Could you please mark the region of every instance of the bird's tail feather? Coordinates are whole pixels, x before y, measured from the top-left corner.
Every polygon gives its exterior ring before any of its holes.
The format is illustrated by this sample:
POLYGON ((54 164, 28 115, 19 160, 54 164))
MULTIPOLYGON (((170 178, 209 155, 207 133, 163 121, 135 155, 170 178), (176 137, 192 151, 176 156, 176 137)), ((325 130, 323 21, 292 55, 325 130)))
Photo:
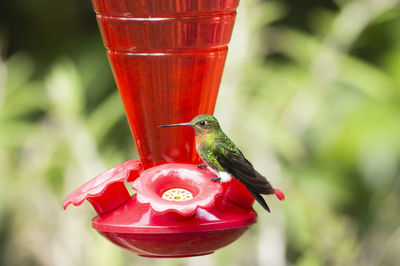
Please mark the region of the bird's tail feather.
POLYGON ((263 208, 269 212, 270 212, 269 206, 267 204, 262 196, 258 193, 254 192, 250 190, 249 191, 255 199, 263 208))

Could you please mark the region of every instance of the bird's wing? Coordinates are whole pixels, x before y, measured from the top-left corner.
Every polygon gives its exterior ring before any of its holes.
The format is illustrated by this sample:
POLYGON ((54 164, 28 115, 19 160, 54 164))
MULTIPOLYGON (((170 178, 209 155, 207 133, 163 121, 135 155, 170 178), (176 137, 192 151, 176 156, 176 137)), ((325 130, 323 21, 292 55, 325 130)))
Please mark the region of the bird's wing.
POLYGON ((267 194, 271 194, 276 193, 274 189, 271 185, 266 178, 257 172, 249 161, 244 157, 242 153, 238 148, 233 145, 226 144, 228 143, 222 139, 217 138, 214 143, 214 155, 218 162, 225 170, 242 183, 247 187, 250 192, 255 193, 267 194))
POLYGON ((270 212, 270 208, 269 207, 262 196, 259 193, 253 192, 250 190, 249 191, 255 199, 266 211, 270 212))

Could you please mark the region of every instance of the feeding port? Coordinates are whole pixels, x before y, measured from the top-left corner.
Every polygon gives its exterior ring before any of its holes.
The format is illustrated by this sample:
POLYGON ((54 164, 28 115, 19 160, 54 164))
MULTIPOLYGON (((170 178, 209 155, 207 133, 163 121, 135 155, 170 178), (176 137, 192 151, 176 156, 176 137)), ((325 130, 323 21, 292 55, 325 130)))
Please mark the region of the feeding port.
POLYGON ((162 196, 163 199, 171 201, 185 201, 193 198, 193 194, 189 191, 185 189, 179 188, 173 188, 164 192, 162 196))

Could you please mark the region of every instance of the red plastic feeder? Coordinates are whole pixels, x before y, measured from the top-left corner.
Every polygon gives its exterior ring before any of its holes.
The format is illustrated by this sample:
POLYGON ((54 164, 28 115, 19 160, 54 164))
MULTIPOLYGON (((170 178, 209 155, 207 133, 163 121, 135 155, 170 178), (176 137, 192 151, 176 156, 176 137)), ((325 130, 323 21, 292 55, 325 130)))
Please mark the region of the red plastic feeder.
POLYGON ((252 208, 254 199, 243 185, 234 179, 228 183, 220 184, 210 180, 215 175, 206 169, 198 169, 197 164, 202 162, 195 150, 194 132, 189 128, 180 127, 167 130, 159 129, 157 125, 189 121, 198 114, 212 114, 214 109, 227 51, 227 47, 233 28, 238 0, 178 0, 174 1, 156 0, 93 0, 101 33, 128 119, 141 159, 124 162, 97 176, 70 194, 64 201, 64 209, 71 203, 77 206, 87 199, 99 215, 92 220, 92 227, 113 243, 143 256, 156 257, 182 257, 208 254, 235 241, 256 221, 256 214, 252 208), (131 196, 125 186, 125 182, 131 182, 136 193, 131 196))

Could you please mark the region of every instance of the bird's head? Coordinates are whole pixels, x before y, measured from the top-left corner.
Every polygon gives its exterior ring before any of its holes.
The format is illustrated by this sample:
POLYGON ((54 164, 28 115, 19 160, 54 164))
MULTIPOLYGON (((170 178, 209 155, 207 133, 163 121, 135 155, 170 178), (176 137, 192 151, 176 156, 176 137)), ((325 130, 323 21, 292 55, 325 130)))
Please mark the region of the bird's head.
POLYGON ((204 115, 199 115, 192 119, 190 122, 177 124, 163 125, 159 126, 162 127, 167 127, 184 126, 188 126, 192 127, 195 131, 197 136, 198 135, 206 135, 220 131, 220 126, 218 121, 214 116, 206 114, 202 114, 204 115))

